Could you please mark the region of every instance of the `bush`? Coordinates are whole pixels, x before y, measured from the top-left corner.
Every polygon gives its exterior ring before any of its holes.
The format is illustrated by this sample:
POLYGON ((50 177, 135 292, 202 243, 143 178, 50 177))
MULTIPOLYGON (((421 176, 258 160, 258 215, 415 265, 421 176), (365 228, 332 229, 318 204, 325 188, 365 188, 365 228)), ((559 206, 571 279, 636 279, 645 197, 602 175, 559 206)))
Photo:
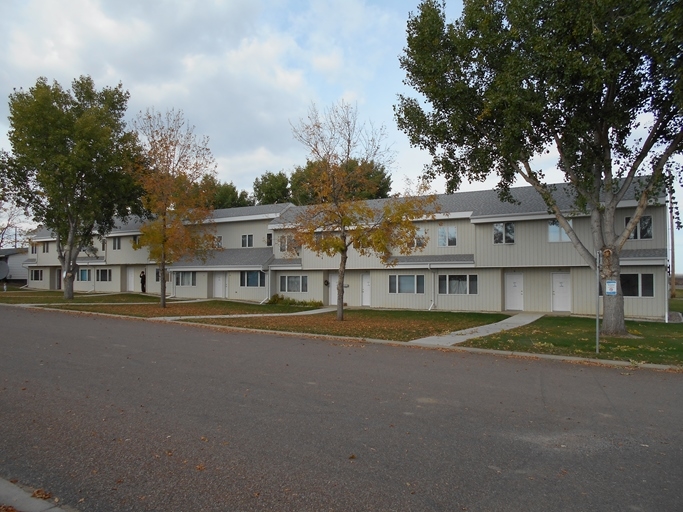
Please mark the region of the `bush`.
POLYGON ((316 301, 312 300, 308 301, 301 301, 275 294, 271 298, 268 302, 268 304, 276 305, 297 306, 305 307, 318 308, 322 307, 323 305, 322 301, 316 301))

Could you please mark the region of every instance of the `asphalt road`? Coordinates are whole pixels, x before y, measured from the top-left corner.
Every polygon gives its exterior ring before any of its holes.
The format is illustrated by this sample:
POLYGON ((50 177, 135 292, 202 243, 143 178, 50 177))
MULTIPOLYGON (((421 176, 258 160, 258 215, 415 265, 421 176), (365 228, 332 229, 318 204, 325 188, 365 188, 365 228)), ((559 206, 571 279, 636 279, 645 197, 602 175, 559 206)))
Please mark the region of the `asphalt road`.
POLYGON ((217 331, 209 329, 81 315, 31 311, 0 305, 0 477, 51 492, 65 504, 83 511, 237 511, 241 510, 312 511, 460 511, 683 511, 683 374, 602 367, 437 350, 217 331))

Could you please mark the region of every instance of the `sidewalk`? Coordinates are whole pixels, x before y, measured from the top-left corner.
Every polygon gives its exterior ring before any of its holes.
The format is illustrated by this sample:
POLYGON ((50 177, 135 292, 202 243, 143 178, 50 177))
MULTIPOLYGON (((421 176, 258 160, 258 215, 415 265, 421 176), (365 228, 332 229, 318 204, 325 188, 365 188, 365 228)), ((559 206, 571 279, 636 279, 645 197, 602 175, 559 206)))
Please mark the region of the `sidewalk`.
POLYGON ((481 337, 522 326, 533 322, 544 316, 542 313, 519 313, 500 322, 476 327, 438 336, 433 336, 415 340, 408 342, 407 345, 430 347, 449 347, 463 342, 472 338, 481 337))
POLYGON ((11 506, 19 512, 67 512, 60 508, 51 500, 45 500, 31 497, 30 493, 6 480, 0 479, 0 506, 11 506))

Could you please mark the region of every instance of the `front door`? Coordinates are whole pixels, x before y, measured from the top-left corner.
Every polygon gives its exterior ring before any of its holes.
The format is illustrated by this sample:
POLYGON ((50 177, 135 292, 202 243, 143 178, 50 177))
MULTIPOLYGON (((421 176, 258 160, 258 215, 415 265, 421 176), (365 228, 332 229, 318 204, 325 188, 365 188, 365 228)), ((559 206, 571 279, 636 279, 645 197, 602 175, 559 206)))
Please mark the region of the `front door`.
POLYGON ((224 280, 225 272, 213 272, 213 298, 225 298, 225 291, 224 280))
POLYGON ((329 286, 329 306, 337 306, 337 291, 338 277, 338 273, 330 273, 328 278, 329 286))
POLYGON ((570 273, 553 273, 552 287, 552 311, 571 311, 571 288, 570 273))
POLYGON ((135 269, 132 267, 128 267, 127 270, 127 291, 131 291, 131 292, 135 290, 135 269))
POLYGON ((362 306, 371 306, 371 281, 369 272, 362 275, 362 306))
POLYGON ((505 275, 505 300, 506 310, 519 311, 524 311, 523 287, 523 273, 510 273, 505 275))

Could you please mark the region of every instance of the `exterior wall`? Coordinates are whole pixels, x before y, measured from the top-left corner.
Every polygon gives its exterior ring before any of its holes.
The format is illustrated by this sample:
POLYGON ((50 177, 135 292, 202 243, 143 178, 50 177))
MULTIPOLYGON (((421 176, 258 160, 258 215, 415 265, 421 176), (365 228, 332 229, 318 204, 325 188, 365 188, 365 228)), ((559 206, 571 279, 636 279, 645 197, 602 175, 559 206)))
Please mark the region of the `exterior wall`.
POLYGON ((118 237, 112 236, 107 237, 106 251, 98 251, 98 255, 104 255, 106 263, 110 265, 130 265, 128 264, 144 265, 148 263, 148 250, 144 248, 135 251, 132 246, 133 239, 133 235, 123 235, 118 237), (114 238, 121 238, 120 249, 114 249, 114 238))
POLYGON ((499 269, 460 269, 440 269, 431 276, 431 285, 436 294, 436 309, 452 311, 476 311, 497 312, 503 310, 502 298, 503 288, 502 273, 499 269), (478 294, 438 294, 438 275, 477 275, 478 287, 478 294))
POLYGON ((248 301, 255 302, 260 302, 271 297, 275 292, 274 284, 266 278, 266 286, 262 287, 252 287, 240 286, 240 271, 228 272, 227 283, 228 281, 228 294, 227 299, 248 301))
MULTIPOLYGON (((652 216, 652 221, 653 228, 652 239, 631 239, 626 242, 624 249, 651 249, 667 247, 667 233, 668 213, 665 206, 647 207, 644 215, 648 216, 652 216)), ((618 209, 615 222, 617 228, 623 228, 625 225, 625 217, 631 217, 636 208, 630 208, 626 209, 618 209)))
POLYGON ((23 253, 13 254, 8 256, 6 259, 9 269, 8 279, 14 281, 23 281, 28 280, 28 273, 27 269, 23 265, 24 261, 30 256, 25 252, 23 253))
MULTIPOLYGON (((269 220, 264 220, 217 223, 214 225, 216 229, 215 236, 222 236, 222 244, 223 248, 242 248, 242 235, 253 235, 253 247, 267 247, 267 237, 269 220)), ((275 245, 275 237, 273 237, 274 243, 275 245)))
POLYGON ((28 277, 27 284, 29 288, 41 290, 48 290, 52 289, 51 284, 51 269, 48 267, 31 267, 28 277), (33 280, 31 278, 31 270, 42 270, 43 279, 39 281, 33 280))
POLYGON ((172 291, 175 296, 179 298, 208 298, 208 279, 211 273, 209 272, 196 271, 196 286, 183 286, 175 284, 175 271, 173 274, 171 285, 167 287, 169 292, 172 291))
POLYGON ((278 271, 272 272, 271 290, 271 296, 276 294, 288 298, 299 301, 320 301, 325 303, 327 296, 327 288, 324 284, 324 273, 320 271, 300 270, 293 270, 289 271, 278 271), (307 276, 307 292, 289 292, 280 290, 280 276, 307 276))

